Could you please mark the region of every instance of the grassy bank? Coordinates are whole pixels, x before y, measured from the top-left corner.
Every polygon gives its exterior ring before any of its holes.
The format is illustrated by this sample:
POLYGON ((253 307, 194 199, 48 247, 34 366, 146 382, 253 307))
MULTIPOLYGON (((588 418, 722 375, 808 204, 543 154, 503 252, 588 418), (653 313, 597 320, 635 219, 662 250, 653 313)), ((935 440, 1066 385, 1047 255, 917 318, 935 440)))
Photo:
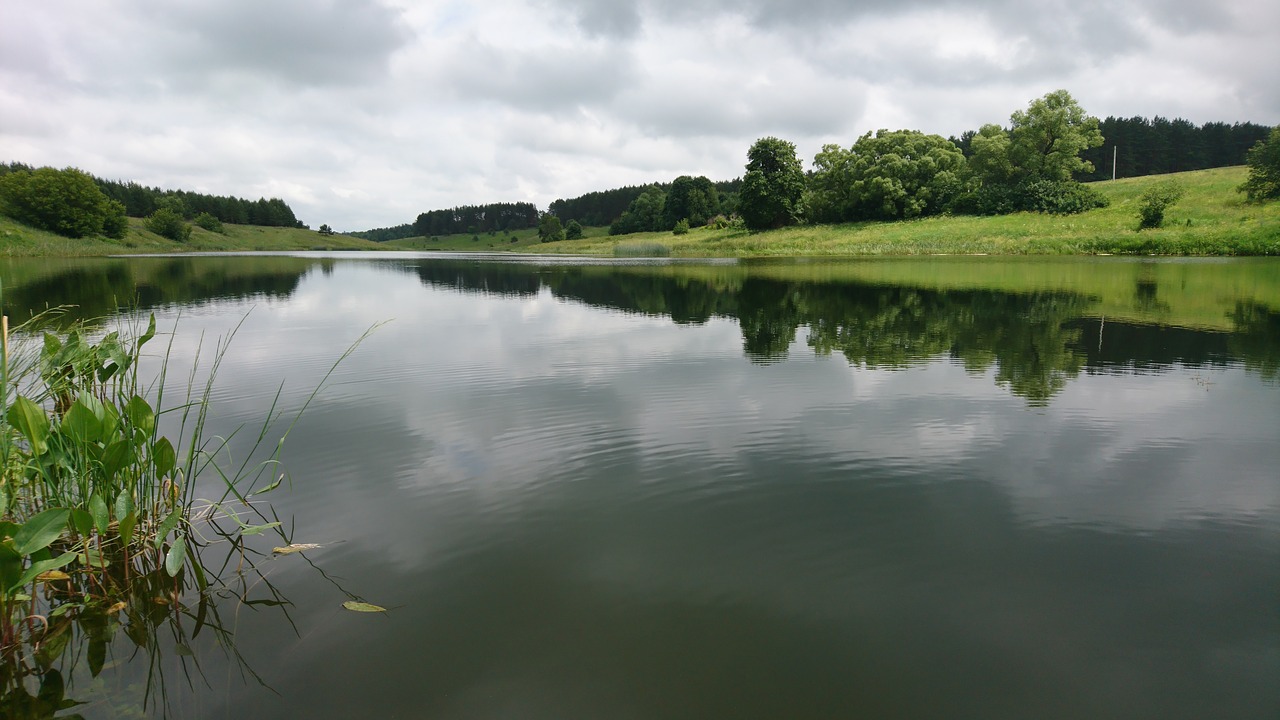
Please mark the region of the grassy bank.
POLYGON ((646 233, 615 237, 600 235, 576 241, 532 245, 520 249, 531 252, 613 256, 627 255, 629 246, 658 243, 676 257, 735 257, 832 255, 1029 254, 1280 255, 1280 203, 1249 205, 1235 189, 1246 178, 1246 168, 1236 167, 1098 183, 1094 185, 1111 203, 1109 207, 1071 216, 1059 216, 1024 213, 994 217, 938 217, 890 223, 865 223, 794 227, 761 233, 700 228, 680 237, 669 233, 646 233), (1137 232, 1139 197, 1152 184, 1174 178, 1185 186, 1187 195, 1167 212, 1164 227, 1137 232))
POLYGON ((306 229, 224 224, 225 233, 214 233, 195 226, 189 241, 181 244, 147 231, 141 219, 129 218, 129 231, 123 239, 91 238, 67 238, 23 225, 0 215, 0 256, 97 256, 123 254, 228 251, 368 250, 386 249, 385 245, 343 235, 322 235, 315 231, 306 229))
MULTIPOLYGON (((538 252, 543 245, 557 245, 557 243, 542 243, 538 237, 536 227, 508 232, 473 234, 458 234, 429 237, 414 237, 390 241, 382 244, 391 249, 402 250, 421 250, 459 252, 473 251, 494 252, 499 251, 538 252)), ((584 238, 581 242, 608 240, 608 227, 590 227, 584 229, 584 238)), ((576 243, 581 241, 570 241, 576 243)))

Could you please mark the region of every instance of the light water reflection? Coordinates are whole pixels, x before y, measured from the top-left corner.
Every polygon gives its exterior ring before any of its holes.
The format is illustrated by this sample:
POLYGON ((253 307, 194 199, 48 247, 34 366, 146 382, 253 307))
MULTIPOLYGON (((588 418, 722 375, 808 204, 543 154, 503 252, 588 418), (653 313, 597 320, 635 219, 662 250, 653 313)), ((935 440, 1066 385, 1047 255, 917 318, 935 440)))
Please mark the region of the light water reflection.
MULTIPOLYGON (((1280 580, 1280 490, 1276 428, 1280 426, 1280 262, 938 259, 813 263, 606 265, 383 256, 140 259, 76 262, 76 281, 49 263, 3 265, 6 307, 60 302, 57 287, 110 287, 85 299, 86 315, 103 313, 140 286, 139 301, 179 327, 174 362, 245 319, 215 395, 218 433, 258 420, 283 378, 285 407, 297 407, 340 351, 371 324, 391 319, 345 365, 288 440, 293 491, 274 500, 302 542, 325 543, 313 561, 366 598, 395 609, 386 617, 352 616, 337 608, 345 596, 304 564, 275 563, 271 579, 293 603, 297 632, 270 615, 237 615, 237 646, 275 692, 235 679, 189 690, 181 705, 199 716, 618 717, 1273 717, 1280 706, 1280 621, 1273 611, 1280 580)), ((138 678, 123 646, 113 646, 119 683, 138 678)), ((103 701, 85 716, 111 716, 103 701)))

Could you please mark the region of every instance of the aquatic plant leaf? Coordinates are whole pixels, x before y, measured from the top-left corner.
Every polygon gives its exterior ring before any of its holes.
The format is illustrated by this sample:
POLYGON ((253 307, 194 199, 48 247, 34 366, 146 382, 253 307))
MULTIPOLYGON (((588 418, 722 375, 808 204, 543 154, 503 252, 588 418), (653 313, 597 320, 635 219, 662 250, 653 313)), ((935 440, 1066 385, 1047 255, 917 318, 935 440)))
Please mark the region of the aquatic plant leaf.
POLYGON ((106 609, 106 614, 110 615, 115 614, 128 607, 128 603, 122 600, 115 603, 111 606, 106 609))
POLYGON ((103 422, 100 416, 102 404, 90 395, 81 395, 70 407, 62 420, 61 428, 77 441, 96 443, 102 438, 103 430, 103 422))
POLYGON ((346 601, 341 606, 349 611, 367 613, 386 612, 386 608, 368 603, 355 601, 346 601))
POLYGON ((119 533, 122 541, 126 547, 131 542, 138 518, 135 512, 132 511, 120 518, 119 525, 119 533))
POLYGON ((241 530, 241 535, 257 535, 267 530, 281 526, 282 522, 272 522, 267 524, 252 526, 243 526, 241 530))
POLYGON ((21 526, 14 522, 8 521, 0 521, 0 540, 13 537, 13 536, 21 526))
POLYGON ((172 445, 167 438, 161 437, 155 443, 152 450, 152 457, 154 464, 157 478, 170 474, 176 465, 176 454, 172 445))
POLYGON ((103 476, 113 477, 133 460, 132 445, 127 439, 119 439, 108 444, 102 455, 103 476))
POLYGON ((83 536, 89 535, 93 528, 93 522, 92 517, 86 510, 79 508, 75 508, 71 510, 70 517, 71 526, 75 528, 76 532, 83 536))
POLYGON ((51 508, 40 513, 27 520, 15 534, 13 538, 15 550, 22 555, 28 555, 49 545, 58 538, 67 526, 67 522, 70 511, 65 508, 51 508))
POLYGON ((150 316, 147 330, 137 339, 135 347, 135 352, 156 335, 156 319, 154 313, 151 313, 150 316))
POLYGON ((127 404, 125 410, 131 424, 137 429, 141 430, 148 435, 153 431, 155 424, 155 415, 149 403, 142 396, 134 395, 127 404))
POLYGON ((11 541, 0 542, 0 589, 18 585, 18 579, 22 573, 23 557, 14 550, 11 541))
POLYGON ((49 428, 48 418, 40 407, 26 397, 17 396, 8 410, 7 417, 10 424, 17 428, 28 442, 33 455, 44 455, 48 450, 49 428))
POLYGON ((114 505, 115 514, 117 518, 122 519, 134 511, 136 507, 132 494, 127 488, 117 496, 114 505))
POLYGON ((155 547, 159 549, 168 535, 177 525, 181 518, 182 508, 175 508, 161 523, 156 532, 154 543, 155 547))
POLYGON ((295 543, 287 546, 273 548, 273 554, 284 555, 320 548, 321 544, 305 543, 295 543))
MULTIPOLYGON (((71 576, 68 574, 59 570, 48 570, 41 573, 34 578, 38 582, 50 582, 71 580, 71 576)), ((74 560, 74 553, 67 553, 63 555, 71 555, 74 560)))
POLYGON ((68 624, 63 622, 59 631, 53 631, 45 633, 34 656, 37 661, 43 669, 49 669, 63 653, 71 640, 72 633, 66 631, 68 624))
POLYGON ((164 566, 166 571, 171 577, 175 577, 180 571, 184 565, 187 552, 186 544, 183 538, 179 535, 175 540, 166 556, 164 566))
POLYGON ((65 566, 77 558, 77 554, 69 552, 52 559, 33 562, 21 576, 15 586, 10 586, 9 591, 25 586, 33 581, 41 574, 47 571, 54 570, 65 566))
MULTIPOLYGON (((0 486, 0 516, 8 514, 11 505, 13 501, 13 495, 10 491, 7 483, 0 486)), ((0 539, 6 536, 0 534, 0 539)))
POLYGON ((99 534, 105 534, 108 528, 110 521, 109 512, 105 501, 99 492, 94 492, 90 497, 88 503, 88 510, 93 520, 93 525, 99 534))
POLYGON ((78 609, 83 607, 83 603, 74 602, 70 602, 60 605, 49 613, 48 617, 51 619, 59 617, 68 612, 74 609, 78 609))

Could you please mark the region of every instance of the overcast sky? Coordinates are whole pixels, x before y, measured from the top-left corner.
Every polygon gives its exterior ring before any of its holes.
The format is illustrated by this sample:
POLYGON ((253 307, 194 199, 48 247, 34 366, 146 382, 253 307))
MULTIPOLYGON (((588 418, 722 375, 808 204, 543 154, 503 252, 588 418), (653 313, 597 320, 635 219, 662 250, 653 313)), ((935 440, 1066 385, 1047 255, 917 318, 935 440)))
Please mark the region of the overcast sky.
POLYGON ((1065 87, 1092 114, 1280 124, 1280 4, 1274 0, 1074 0, 503 0, 417 3, 396 0, 0 0, 0 160, 81 168, 99 176, 210 193, 284 198, 305 223, 346 231, 406 223, 428 209, 498 201, 531 201, 543 209, 555 198, 692 174, 719 180, 741 175, 747 149, 756 138, 773 134, 796 143, 806 166, 824 142, 849 145, 867 130, 908 128, 949 136, 988 122, 1007 124, 1010 113, 1049 91, 1065 87))

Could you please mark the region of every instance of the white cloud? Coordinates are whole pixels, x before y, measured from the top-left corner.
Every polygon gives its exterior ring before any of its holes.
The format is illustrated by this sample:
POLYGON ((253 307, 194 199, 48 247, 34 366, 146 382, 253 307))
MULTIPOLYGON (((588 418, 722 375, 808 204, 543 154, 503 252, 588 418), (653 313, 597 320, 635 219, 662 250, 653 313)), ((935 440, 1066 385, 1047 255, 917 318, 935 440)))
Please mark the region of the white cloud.
POLYGON ((362 0, 212 3, 207 0, 27 3, 9 2, 0 29, 0 161, 79 167, 102 176, 238 196, 279 195, 306 221, 347 230, 411 222, 420 211, 466 203, 526 200, 543 207, 556 198, 694 173, 725 180, 739 175, 750 142, 769 133, 794 141, 806 161, 826 142, 850 143, 862 133, 884 127, 953 134, 998 121, 1049 90, 1067 87, 1094 115, 1186 117, 1194 121, 1280 123, 1280 89, 1269 75, 1280 62, 1280 6, 1261 0, 1240 0, 1215 7, 1183 0, 1142 0, 1121 9, 1102 2, 965 3, 936 0, 861 3, 805 1, 537 0, 423 5, 362 0))

